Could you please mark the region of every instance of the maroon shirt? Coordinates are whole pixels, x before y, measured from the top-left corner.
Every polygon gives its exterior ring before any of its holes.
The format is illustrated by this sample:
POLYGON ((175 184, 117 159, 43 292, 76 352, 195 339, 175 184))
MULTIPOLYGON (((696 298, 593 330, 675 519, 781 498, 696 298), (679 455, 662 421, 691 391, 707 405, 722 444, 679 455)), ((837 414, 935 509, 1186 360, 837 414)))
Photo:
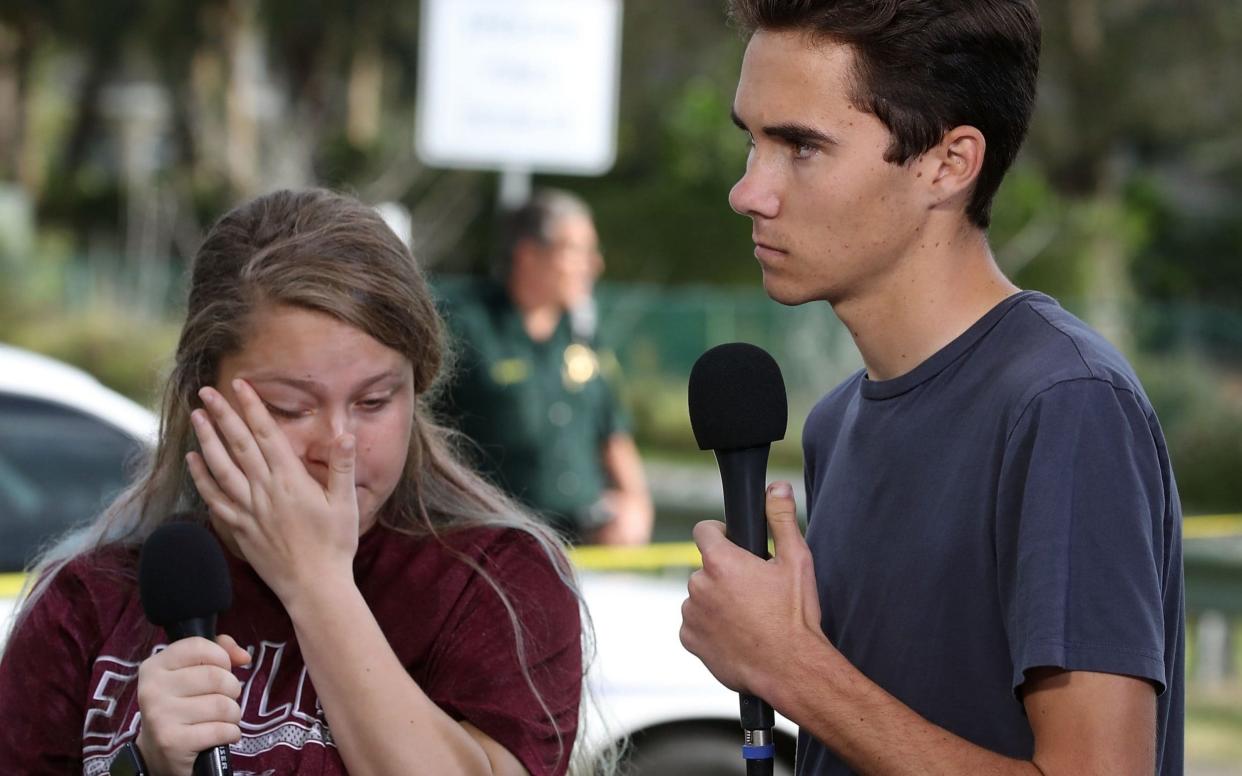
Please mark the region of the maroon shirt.
MULTIPOLYGON (((578 602, 531 537, 513 529, 470 529, 445 536, 443 541, 484 567, 505 591, 523 623, 525 657, 532 678, 555 721, 550 720, 520 671, 511 622, 498 596, 481 576, 433 539, 415 539, 378 526, 362 537, 354 565, 356 582, 399 660, 426 694, 453 719, 467 720, 512 752, 533 776, 565 773, 576 731, 582 674, 578 602)), ((136 736, 140 722, 136 694, 138 664, 167 641, 144 617, 137 593, 135 549, 110 548, 72 560, 59 574, 11 636, 0 664, 0 764, 6 774, 103 774, 120 746, 136 736)), ((345 768, 301 655, 291 622, 274 593, 246 563, 229 556, 235 602, 219 619, 218 632, 230 635, 252 654, 251 665, 233 670, 242 683, 242 740, 231 747, 235 775, 346 774, 345 768)))

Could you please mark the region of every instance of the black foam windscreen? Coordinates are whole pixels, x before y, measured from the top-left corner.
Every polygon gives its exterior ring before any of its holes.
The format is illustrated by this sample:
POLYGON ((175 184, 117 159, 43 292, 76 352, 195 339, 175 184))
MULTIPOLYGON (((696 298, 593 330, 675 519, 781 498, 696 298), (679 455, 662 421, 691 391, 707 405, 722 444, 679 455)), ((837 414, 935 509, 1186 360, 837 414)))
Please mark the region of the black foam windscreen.
POLYGON ((739 342, 716 346, 702 354, 692 368, 688 388, 689 414, 696 441, 701 450, 732 450, 761 446, 785 438, 788 410, 785 386, 779 367, 771 355, 757 346, 739 342))
POLYGON ((142 606, 149 621, 158 626, 166 628, 191 620, 216 615, 231 607, 232 592, 227 563, 220 544, 207 528, 200 523, 171 520, 155 530, 142 546, 139 563, 139 589, 142 606))

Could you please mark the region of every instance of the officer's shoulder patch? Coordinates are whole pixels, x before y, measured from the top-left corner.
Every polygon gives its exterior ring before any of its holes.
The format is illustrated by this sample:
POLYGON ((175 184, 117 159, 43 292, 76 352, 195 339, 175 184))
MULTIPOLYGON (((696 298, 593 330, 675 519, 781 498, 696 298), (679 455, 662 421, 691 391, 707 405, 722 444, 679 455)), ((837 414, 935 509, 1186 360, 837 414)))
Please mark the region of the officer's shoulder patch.
POLYGON ((512 385, 526 380, 530 373, 530 364, 523 358, 505 358, 493 362, 489 368, 489 373, 493 381, 500 385, 512 385))

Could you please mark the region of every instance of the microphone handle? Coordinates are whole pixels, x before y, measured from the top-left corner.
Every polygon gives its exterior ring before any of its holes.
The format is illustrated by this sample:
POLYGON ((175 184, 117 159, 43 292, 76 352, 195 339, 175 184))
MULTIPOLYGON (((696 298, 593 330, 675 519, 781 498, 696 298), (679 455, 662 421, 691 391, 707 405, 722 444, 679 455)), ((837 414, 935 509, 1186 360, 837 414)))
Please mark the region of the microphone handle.
MULTIPOLYGON (((195 761, 192 772, 193 776, 232 776, 230 752, 228 745, 220 745, 199 753, 195 761)), ((217 616, 213 615, 185 620, 166 627, 166 633, 171 641, 192 637, 200 637, 215 641, 217 616)))
POLYGON ((768 558, 768 537, 765 504, 766 500, 765 481, 770 444, 742 449, 715 451, 723 488, 726 535, 732 542, 755 555, 764 559, 768 558))
POLYGON ((178 641, 185 638, 196 637, 201 637, 211 641, 215 641, 217 616, 212 614, 207 616, 192 618, 168 625, 165 629, 170 641, 178 641))
MULTIPOLYGON (((770 444, 743 449, 715 451, 723 487, 726 536, 734 543, 761 558, 769 559, 765 483, 770 444)), ((745 738, 743 751, 748 763, 748 774, 769 773, 761 763, 770 762, 773 755, 771 732, 774 726, 774 714, 770 705, 762 699, 742 692, 740 698, 740 719, 745 738)))

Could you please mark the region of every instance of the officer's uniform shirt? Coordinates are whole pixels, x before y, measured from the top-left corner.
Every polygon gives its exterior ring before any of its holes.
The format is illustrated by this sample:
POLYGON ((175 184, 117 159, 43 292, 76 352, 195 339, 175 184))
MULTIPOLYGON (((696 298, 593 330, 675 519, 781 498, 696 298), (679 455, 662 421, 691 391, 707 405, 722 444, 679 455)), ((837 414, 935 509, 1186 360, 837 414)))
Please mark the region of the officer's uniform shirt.
POLYGON ((574 540, 608 518, 594 507, 609 482, 602 466, 602 448, 609 435, 627 430, 628 423, 608 375, 615 374, 615 357, 596 352, 592 343, 573 337, 568 314, 562 318, 550 339, 535 343, 525 330, 519 313, 500 284, 490 283, 459 294, 444 307, 457 356, 455 372, 445 393, 444 412, 480 448, 475 462, 503 488, 542 514, 552 525, 574 540))

